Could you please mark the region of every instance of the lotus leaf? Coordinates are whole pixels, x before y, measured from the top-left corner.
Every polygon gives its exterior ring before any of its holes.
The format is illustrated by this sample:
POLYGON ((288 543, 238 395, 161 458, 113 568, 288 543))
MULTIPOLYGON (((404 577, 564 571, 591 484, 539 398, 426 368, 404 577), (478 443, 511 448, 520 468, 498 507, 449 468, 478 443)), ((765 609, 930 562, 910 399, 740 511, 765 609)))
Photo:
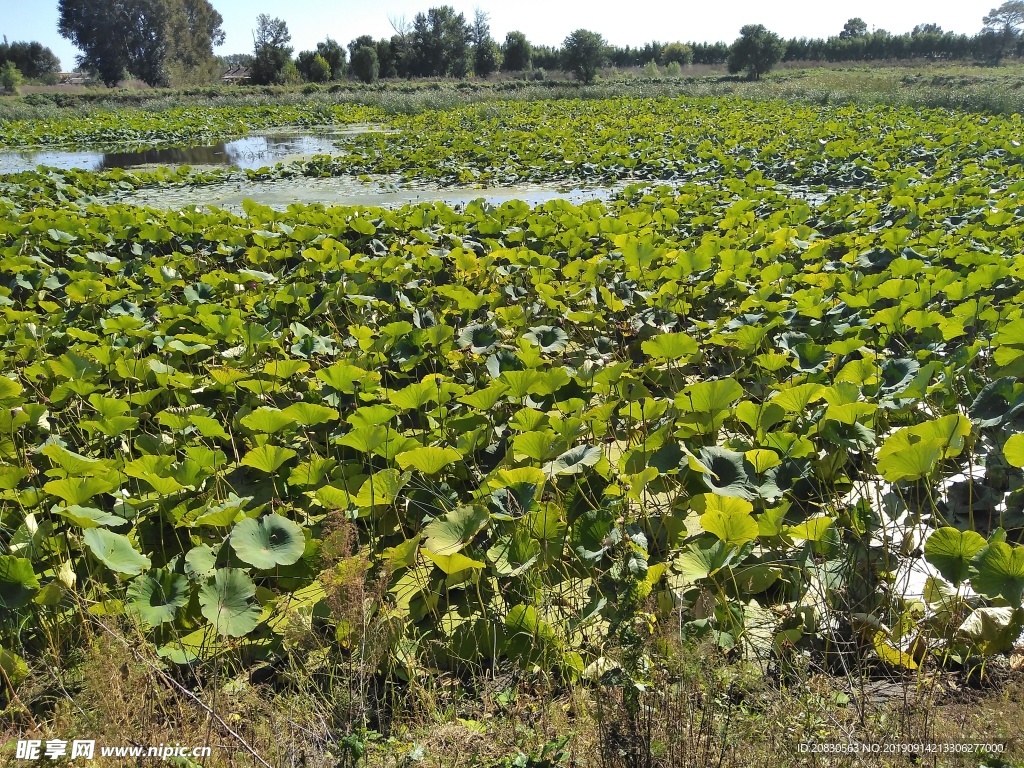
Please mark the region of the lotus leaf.
POLYGON ((300 559, 305 549, 305 538, 301 527, 290 520, 277 514, 270 514, 257 519, 246 518, 234 526, 229 539, 232 549, 242 561, 260 569, 269 569, 281 565, 291 565, 300 559))

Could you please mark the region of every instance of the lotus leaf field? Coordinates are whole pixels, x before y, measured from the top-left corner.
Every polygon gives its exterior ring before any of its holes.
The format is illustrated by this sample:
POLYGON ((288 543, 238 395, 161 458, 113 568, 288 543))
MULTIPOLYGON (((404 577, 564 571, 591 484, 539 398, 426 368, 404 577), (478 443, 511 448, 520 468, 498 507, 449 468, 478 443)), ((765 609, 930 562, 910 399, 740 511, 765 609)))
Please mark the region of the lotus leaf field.
POLYGON ((91 196, 117 187, 214 182, 225 174, 195 170, 93 173, 44 169, 0 178, 0 434, 0 663, 15 686, 39 649, 95 616, 135 622, 169 664, 252 663, 289 653, 289 629, 299 622, 346 648, 356 648, 370 616, 379 631, 381 673, 397 679, 513 661, 572 681, 619 668, 640 684, 646 665, 629 652, 658 622, 679 621, 679 631, 770 664, 836 649, 889 669, 965 664, 1011 649, 1024 624, 1024 154, 1021 118, 706 98, 475 104, 443 112, 390 116, 353 106, 201 115, 156 124, 148 114, 0 127, 0 139, 57 145, 124 140, 177 141, 181 131, 241 132, 272 123, 370 121, 396 131, 345 137, 341 155, 251 173, 251 178, 393 173, 445 183, 631 182, 610 202, 403 207, 246 206, 244 216, 211 209, 160 210, 96 203, 91 196), (337 583, 354 572, 380 587, 349 613, 338 607, 337 583))

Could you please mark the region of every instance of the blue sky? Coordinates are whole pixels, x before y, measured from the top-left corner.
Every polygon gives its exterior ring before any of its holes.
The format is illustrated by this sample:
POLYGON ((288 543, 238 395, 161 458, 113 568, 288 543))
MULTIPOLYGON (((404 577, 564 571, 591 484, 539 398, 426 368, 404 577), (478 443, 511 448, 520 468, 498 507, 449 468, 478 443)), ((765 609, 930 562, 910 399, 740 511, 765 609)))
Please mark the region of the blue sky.
MULTIPOLYGON (((919 0, 857 0, 851 4, 803 0, 772 2, 765 0, 731 0, 717 3, 682 0, 634 0, 628 3, 562 2, 555 0, 474 1, 446 0, 378 0, 372 3, 352 0, 210 0, 224 18, 226 43, 215 51, 220 54, 251 51, 251 30, 259 12, 282 18, 288 23, 296 51, 312 48, 328 35, 344 43, 359 35, 391 36, 390 18, 410 19, 433 5, 450 4, 470 18, 476 6, 490 14, 492 34, 500 42, 509 30, 522 30, 532 42, 557 46, 573 29, 583 27, 597 31, 616 45, 637 45, 655 39, 664 42, 680 40, 732 41, 744 23, 761 23, 785 37, 825 37, 838 32, 847 18, 858 15, 872 26, 895 32, 909 31, 917 23, 936 23, 953 31, 971 33, 980 30, 982 17, 1001 0, 946 0, 942 2, 919 0)), ((57 0, 0 0, 0 34, 11 40, 38 40, 56 52, 65 70, 72 69, 77 50, 57 33, 57 0)))

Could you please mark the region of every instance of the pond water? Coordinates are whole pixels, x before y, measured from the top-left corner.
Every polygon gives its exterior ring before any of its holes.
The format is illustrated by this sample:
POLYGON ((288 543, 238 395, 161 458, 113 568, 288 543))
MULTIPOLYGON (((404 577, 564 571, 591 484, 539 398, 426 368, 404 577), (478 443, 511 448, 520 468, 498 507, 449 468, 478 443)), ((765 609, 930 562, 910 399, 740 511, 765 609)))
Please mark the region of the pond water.
POLYGON ((401 184, 399 177, 379 176, 370 181, 361 181, 352 177, 313 178, 301 177, 268 181, 237 180, 211 185, 154 187, 104 196, 96 200, 102 204, 120 203, 167 209, 176 209, 195 206, 209 206, 240 212, 243 201, 250 200, 282 211, 293 204, 352 205, 394 207, 425 202, 442 202, 455 207, 480 198, 493 205, 518 199, 534 206, 553 199, 564 199, 576 204, 591 200, 609 200, 623 188, 625 183, 599 187, 580 187, 569 185, 525 185, 475 188, 459 187, 442 187, 426 184, 411 186, 401 184))
POLYGON ((316 154, 340 154, 336 142, 343 137, 375 130, 373 125, 352 125, 343 127, 325 126, 314 128, 283 128, 212 145, 103 152, 86 150, 0 150, 0 174, 32 170, 41 165, 63 169, 80 169, 98 171, 120 168, 138 168, 148 166, 214 166, 253 169, 310 157, 316 154))
MULTIPOLYGON (((261 181, 236 178, 225 182, 197 186, 177 185, 147 188, 111 194, 96 199, 102 205, 118 203, 166 209, 206 206, 241 212, 243 201, 248 200, 282 211, 294 204, 397 207, 425 202, 442 202, 454 207, 478 199, 496 205, 513 200, 521 200, 532 206, 556 199, 562 199, 577 205, 592 200, 608 201, 630 184, 643 183, 638 180, 625 180, 602 186, 583 186, 575 182, 481 187, 440 186, 426 182, 407 183, 399 175, 378 175, 373 177, 342 176, 325 178, 301 177, 261 181)), ((829 193, 779 185, 777 190, 815 206, 829 197, 829 193)))

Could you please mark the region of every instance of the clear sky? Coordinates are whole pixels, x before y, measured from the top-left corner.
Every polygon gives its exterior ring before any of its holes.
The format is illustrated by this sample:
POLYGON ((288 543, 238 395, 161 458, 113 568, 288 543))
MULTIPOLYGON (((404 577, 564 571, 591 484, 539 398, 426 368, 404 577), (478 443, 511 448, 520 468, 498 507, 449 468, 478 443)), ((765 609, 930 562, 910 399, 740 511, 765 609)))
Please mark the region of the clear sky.
MULTIPOLYGON (((433 5, 450 4, 469 19, 478 6, 490 15, 492 36, 500 42, 509 30, 522 30, 532 42, 556 46, 573 30, 582 27, 601 33, 611 43, 624 46, 642 44, 649 41, 733 41, 743 23, 761 23, 784 37, 826 37, 838 33, 849 16, 861 16, 869 25, 896 33, 910 31, 917 23, 935 23, 955 32, 974 33, 982 27, 981 18, 1002 0, 861 0, 850 3, 830 3, 819 0, 728 0, 724 2, 681 0, 635 0, 609 3, 550 0, 423 0, 414 3, 409 0, 289 0, 210 0, 224 18, 225 44, 214 51, 219 54, 251 52, 254 20, 262 12, 287 21, 296 51, 312 48, 328 35, 344 44, 363 33, 379 37, 392 35, 389 17, 410 19, 433 5)), ((0 0, 0 35, 11 40, 37 40, 50 47, 61 60, 63 70, 72 70, 77 50, 57 33, 57 0, 0 0)))

